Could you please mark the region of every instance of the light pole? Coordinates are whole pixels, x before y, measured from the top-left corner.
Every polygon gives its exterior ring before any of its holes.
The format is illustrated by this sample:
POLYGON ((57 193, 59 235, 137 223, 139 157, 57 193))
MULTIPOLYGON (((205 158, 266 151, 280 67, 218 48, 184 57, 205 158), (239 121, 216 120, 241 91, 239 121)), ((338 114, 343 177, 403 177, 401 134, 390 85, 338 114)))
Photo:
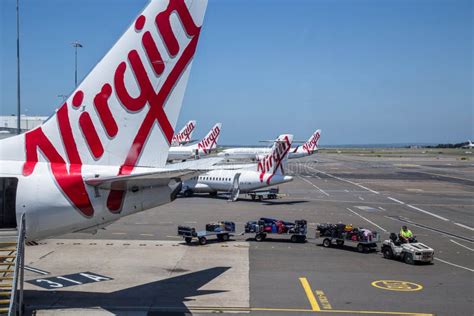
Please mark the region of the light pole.
POLYGON ((84 46, 76 40, 76 41, 72 43, 72 45, 75 49, 75 87, 77 87, 77 48, 81 48, 84 46))
POLYGON ((17 46, 16 44, 17 52, 17 134, 21 134, 21 116, 20 90, 20 45, 19 24, 20 26, 19 19, 19 0, 17 0, 16 3, 16 13, 17 35, 17 46))

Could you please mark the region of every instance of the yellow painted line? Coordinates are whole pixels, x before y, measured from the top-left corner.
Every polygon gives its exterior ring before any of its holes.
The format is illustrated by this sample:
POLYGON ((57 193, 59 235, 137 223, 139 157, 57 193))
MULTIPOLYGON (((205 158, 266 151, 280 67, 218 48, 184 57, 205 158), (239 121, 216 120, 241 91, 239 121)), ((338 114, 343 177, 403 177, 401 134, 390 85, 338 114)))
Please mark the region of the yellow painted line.
POLYGON ((308 282, 307 278, 303 277, 299 278, 299 279, 305 291, 307 297, 310 303, 313 312, 314 311, 319 311, 321 310, 317 301, 315 297, 312 289, 308 282))
POLYGON ((253 307, 196 307, 188 306, 187 310, 191 311, 195 311, 236 312, 242 312, 265 311, 271 312, 302 313, 313 313, 317 314, 321 313, 350 314, 388 315, 411 316, 434 316, 434 314, 428 313, 403 312, 387 311, 376 311, 354 310, 338 310, 334 309, 330 310, 314 310, 310 309, 288 308, 275 308, 253 307))

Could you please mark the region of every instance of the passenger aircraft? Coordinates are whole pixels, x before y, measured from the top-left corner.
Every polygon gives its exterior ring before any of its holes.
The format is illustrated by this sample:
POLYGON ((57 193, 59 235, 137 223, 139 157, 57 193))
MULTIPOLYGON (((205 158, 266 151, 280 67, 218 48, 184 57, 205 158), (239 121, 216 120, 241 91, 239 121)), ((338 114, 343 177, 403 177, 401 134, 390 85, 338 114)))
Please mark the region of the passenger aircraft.
POLYGON ((217 142, 221 132, 222 124, 217 122, 211 129, 207 135, 198 143, 192 145, 182 146, 172 146, 169 150, 168 161, 182 160, 186 160, 195 157, 200 157, 208 155, 217 148, 217 142))
POLYGON ((268 154, 259 158, 258 163, 254 164, 249 167, 228 170, 224 169, 220 166, 215 166, 216 169, 191 178, 183 182, 183 191, 185 196, 190 196, 194 193, 209 193, 214 196, 219 192, 230 192, 234 190, 233 193, 235 200, 239 193, 247 193, 259 189, 284 183, 294 180, 291 176, 285 175, 288 157, 293 139, 293 135, 283 134, 278 137, 268 154))
POLYGON ((16 227, 20 216, 25 212, 27 240, 40 239, 76 231, 91 231, 107 225, 121 217, 152 208, 172 201, 181 188, 181 180, 195 175, 200 166, 210 161, 205 160, 165 167, 169 148, 180 111, 208 0, 181 1, 152 0, 139 15, 111 49, 52 116, 41 126, 23 134, 0 141, 0 192, 4 201, 0 206, 0 228, 16 227))
POLYGON ((468 140, 468 143, 465 145, 461 147, 463 148, 468 149, 472 149, 474 148, 474 144, 470 141, 472 140, 468 140))
MULTIPOLYGON (((229 160, 234 159, 246 159, 257 160, 259 155, 264 155, 268 154, 272 150, 269 148, 235 148, 225 149, 216 156, 222 157, 229 160)), ((298 146, 291 149, 289 155, 289 159, 299 158, 312 155, 319 149, 317 148, 321 133, 321 129, 317 129, 311 136, 306 143, 302 146, 298 146)))
POLYGON ((194 131, 196 126, 196 121, 192 120, 188 121, 184 127, 178 133, 174 135, 171 144, 171 146, 175 146, 184 145, 190 142, 194 131))

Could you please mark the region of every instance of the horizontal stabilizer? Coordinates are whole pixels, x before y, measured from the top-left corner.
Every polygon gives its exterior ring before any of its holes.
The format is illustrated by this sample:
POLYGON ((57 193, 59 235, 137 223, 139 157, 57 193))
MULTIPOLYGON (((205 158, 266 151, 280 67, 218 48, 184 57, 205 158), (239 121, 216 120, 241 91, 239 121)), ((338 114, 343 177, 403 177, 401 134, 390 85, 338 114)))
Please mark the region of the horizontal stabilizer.
POLYGON ((122 175, 106 177, 90 178, 85 180, 86 184, 103 189, 114 190, 127 190, 134 187, 156 186, 167 185, 173 178, 179 181, 183 181, 195 176, 209 171, 213 165, 223 160, 222 158, 210 158, 167 165, 167 167, 151 172, 137 173, 130 175, 122 175))

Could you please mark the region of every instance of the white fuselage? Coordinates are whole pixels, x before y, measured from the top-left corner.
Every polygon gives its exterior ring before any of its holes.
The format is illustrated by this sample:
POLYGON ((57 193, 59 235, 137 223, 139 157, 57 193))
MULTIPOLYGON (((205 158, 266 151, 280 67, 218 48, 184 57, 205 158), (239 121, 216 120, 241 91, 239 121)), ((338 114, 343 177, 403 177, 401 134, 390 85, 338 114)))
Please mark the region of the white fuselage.
POLYGON ((244 169, 238 170, 213 170, 196 177, 190 179, 183 182, 183 190, 190 190, 195 193, 229 192, 232 187, 234 178, 237 173, 240 173, 239 184, 240 193, 245 193, 264 188, 292 181, 293 179, 291 176, 276 174, 272 176, 269 182, 267 182, 268 177, 267 174, 262 182, 261 177, 261 172, 244 169))
POLYGON ((170 147, 170 149, 168 155, 168 161, 181 160, 193 159, 194 157, 199 156, 208 155, 201 149, 194 145, 189 145, 191 146, 176 146, 170 147))
MULTIPOLYGON (((218 152, 218 156, 227 159, 244 159, 257 160, 258 156, 265 155, 269 154, 271 152, 271 148, 255 148, 249 147, 247 148, 243 147, 241 148, 234 148, 226 149, 219 153, 218 152)), ((293 159, 305 157, 313 154, 317 151, 315 150, 309 153, 301 148, 303 147, 291 148, 288 155, 288 159, 293 159)))
MULTIPOLYGON (((21 174, 24 162, 14 161, 1 161, 0 172, 0 177, 10 177, 19 179, 16 194, 16 217, 18 222, 22 213, 26 213, 26 228, 28 240, 41 239, 66 233, 87 230, 92 231, 97 228, 103 227, 124 216, 171 202, 171 195, 180 183, 143 188, 137 191, 131 190, 126 192, 120 211, 112 213, 107 207, 107 202, 110 190, 104 190, 85 185, 90 200, 94 210, 93 215, 89 217, 84 215, 69 202, 50 173, 50 164, 45 162, 38 162, 34 173, 26 177, 21 174)), ((88 178, 96 176, 104 177, 116 175, 118 167, 82 165, 83 177, 88 178)), ((136 168, 135 172, 153 172, 161 169, 141 168, 136 168)))

